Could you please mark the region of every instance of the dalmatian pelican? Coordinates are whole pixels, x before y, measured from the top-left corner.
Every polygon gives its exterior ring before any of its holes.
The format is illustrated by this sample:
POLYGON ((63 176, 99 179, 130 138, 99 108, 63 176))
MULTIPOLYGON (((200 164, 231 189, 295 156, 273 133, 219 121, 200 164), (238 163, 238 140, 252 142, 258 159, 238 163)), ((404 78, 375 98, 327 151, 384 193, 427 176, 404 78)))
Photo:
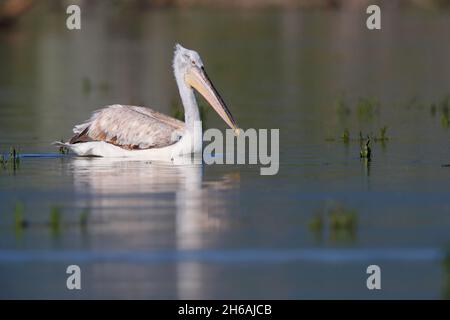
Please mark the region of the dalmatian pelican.
POLYGON ((200 153, 202 149, 202 131, 198 106, 194 93, 194 89, 199 92, 222 118, 234 131, 235 135, 239 135, 239 128, 224 101, 214 86, 207 74, 199 54, 195 51, 184 48, 180 44, 176 44, 174 52, 173 69, 184 109, 185 122, 181 121, 148 108, 137 106, 122 105, 118 104, 107 106, 95 112, 88 121, 74 127, 74 136, 67 142, 55 142, 56 145, 65 146, 79 156, 126 157, 162 160, 171 160, 175 157, 195 153, 200 153))

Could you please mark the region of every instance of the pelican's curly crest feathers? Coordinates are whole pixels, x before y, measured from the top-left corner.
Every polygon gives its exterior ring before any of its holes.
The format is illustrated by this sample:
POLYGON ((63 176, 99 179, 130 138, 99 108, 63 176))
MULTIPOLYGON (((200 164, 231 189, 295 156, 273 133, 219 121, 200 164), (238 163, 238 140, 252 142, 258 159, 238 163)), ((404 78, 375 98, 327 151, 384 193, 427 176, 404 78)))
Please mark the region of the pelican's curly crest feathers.
POLYGON ((173 51, 176 53, 181 50, 186 48, 183 47, 183 46, 178 43, 176 43, 174 47, 175 50, 173 51))
POLYGON ((175 66, 175 60, 179 53, 181 53, 181 51, 186 50, 185 48, 178 43, 176 43, 174 47, 174 52, 173 61, 172 63, 174 68, 175 66))

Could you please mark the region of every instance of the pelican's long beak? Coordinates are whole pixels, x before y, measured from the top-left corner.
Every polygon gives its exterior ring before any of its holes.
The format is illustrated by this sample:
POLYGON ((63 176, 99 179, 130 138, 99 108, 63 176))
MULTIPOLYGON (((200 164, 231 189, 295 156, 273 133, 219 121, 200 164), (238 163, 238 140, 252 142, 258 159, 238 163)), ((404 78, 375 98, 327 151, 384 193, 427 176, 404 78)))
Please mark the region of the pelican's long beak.
POLYGON ((189 85, 197 90, 208 102, 229 126, 233 129, 236 136, 240 135, 239 134, 239 129, 228 108, 220 95, 209 78, 206 72, 203 67, 191 67, 185 76, 185 80, 189 85))

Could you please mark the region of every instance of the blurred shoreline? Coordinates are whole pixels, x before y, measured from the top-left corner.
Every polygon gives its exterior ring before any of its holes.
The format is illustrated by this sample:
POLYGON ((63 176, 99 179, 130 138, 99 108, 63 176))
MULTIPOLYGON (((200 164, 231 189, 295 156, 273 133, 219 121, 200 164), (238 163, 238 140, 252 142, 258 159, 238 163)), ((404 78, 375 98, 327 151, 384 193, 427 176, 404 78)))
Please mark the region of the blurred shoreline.
MULTIPOLYGON (((213 0, 132 0, 122 1, 119 0, 108 3, 120 10, 153 10, 163 8, 197 8, 220 9, 234 9, 246 11, 252 10, 271 9, 294 9, 343 10, 356 10, 363 9, 372 4, 380 5, 382 8, 415 7, 423 9, 438 10, 450 8, 450 0, 213 0)), ((72 4, 81 5, 87 7, 94 7, 106 3, 101 0, 55 0, 49 1, 25 0, 0 0, 0 27, 13 25, 33 7, 43 5, 48 5, 54 8, 62 8, 72 4)))
MULTIPOLYGON (((134 7, 142 9, 146 9, 166 7, 185 8, 197 7, 210 8, 232 8, 252 10, 252 9, 271 8, 290 8, 313 9, 360 9, 372 4, 376 4, 382 7, 391 7, 414 6, 426 8, 441 8, 450 7, 450 0, 134 0, 118 1, 111 1, 111 5, 119 7, 134 7)), ((41 5, 44 1, 30 0, 0 0, 0 19, 12 18, 15 16, 19 16, 27 11, 35 4, 41 5)), ((97 5, 103 2, 102 0, 52 0, 45 3, 52 6, 67 6, 71 4, 75 4, 87 6, 97 5)))
MULTIPOLYGON (((362 10, 372 4, 378 4, 382 9, 389 8, 398 8, 411 7, 428 10, 441 10, 450 8, 450 0, 213 0, 131 0, 123 1, 117 0, 109 2, 108 4, 125 13, 131 11, 137 10, 141 11, 168 8, 174 8, 185 9, 192 8, 215 9, 230 9, 243 11, 279 9, 292 10, 296 9, 315 10, 362 10)), ((54 9, 64 8, 71 4, 80 5, 91 8, 106 4, 103 0, 50 0, 46 1, 28 0, 0 0, 0 27, 7 27, 15 24, 24 16, 35 7, 43 6, 48 6, 54 9)))

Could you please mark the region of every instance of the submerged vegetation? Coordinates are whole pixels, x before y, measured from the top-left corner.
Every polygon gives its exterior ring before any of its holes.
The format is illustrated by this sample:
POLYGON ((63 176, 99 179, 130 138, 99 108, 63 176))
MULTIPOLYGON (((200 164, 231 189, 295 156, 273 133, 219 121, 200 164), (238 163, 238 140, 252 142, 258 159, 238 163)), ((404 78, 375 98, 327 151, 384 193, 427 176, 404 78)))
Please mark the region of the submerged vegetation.
POLYGON ((442 262, 443 274, 443 299, 450 299, 450 250, 447 250, 447 251, 444 258, 442 262))
POLYGON ((11 146, 10 148, 9 155, 7 156, 3 154, 0 154, 0 167, 4 170, 10 170, 15 171, 19 168, 20 162, 20 156, 18 151, 17 148, 11 146))
MULTIPOLYGON (((349 128, 345 128, 339 139, 347 146, 352 141, 358 141, 360 145, 360 158, 370 161, 372 154, 371 146, 370 145, 371 141, 380 142, 384 148, 385 144, 389 139, 387 135, 387 126, 385 125, 379 129, 378 135, 368 134, 366 140, 363 136, 363 132, 359 130, 359 135, 358 139, 352 139, 349 128)), ((355 106, 358 119, 362 122, 364 122, 372 120, 374 116, 378 114, 380 109, 380 103, 378 99, 373 97, 359 97, 355 106)), ((344 94, 342 94, 335 100, 335 108, 339 116, 348 116, 352 113, 352 109, 349 107, 349 103, 346 100, 344 94)), ((335 138, 326 138, 326 141, 335 141, 335 138)), ((367 126, 362 124, 360 125, 364 128, 367 126)))
MULTIPOLYGON (((69 148, 65 147, 67 146, 62 145, 58 148, 58 152, 63 155, 65 155, 69 154, 69 148)), ((65 142, 61 139, 60 142, 63 143, 65 142)))
POLYGON ((50 213, 49 225, 52 231, 52 232, 57 233, 59 232, 61 223, 61 214, 62 216, 61 210, 59 207, 55 206, 51 208, 50 213))
MULTIPOLYGON (((367 134, 365 139, 362 132, 363 131, 359 131, 358 139, 352 139, 350 132, 348 128, 344 129, 343 133, 341 135, 340 139, 344 144, 348 145, 352 141, 358 142, 360 146, 360 158, 366 159, 370 161, 372 156, 371 141, 380 142, 383 148, 386 146, 386 142, 390 139, 387 134, 387 126, 385 125, 379 129, 379 135, 367 134)), ((326 141, 334 141, 337 139, 331 138, 327 138, 326 141)))
POLYGON ((450 97, 448 96, 447 96, 440 102, 439 107, 439 109, 441 113, 441 119, 440 117, 442 127, 447 128, 448 128, 450 123, 449 114, 449 105, 450 97))
POLYGON ((308 224, 308 227, 311 231, 316 232, 320 232, 323 230, 325 221, 324 223, 323 215, 319 212, 318 212, 314 214, 314 215, 311 219, 308 224))
POLYGON ((336 205, 329 210, 329 214, 330 228, 333 230, 342 230, 353 231, 356 229, 357 221, 357 215, 356 210, 347 208, 342 205, 336 205))
POLYGON ((384 142, 390 139, 389 138, 387 135, 387 126, 384 126, 380 129, 379 136, 375 137, 374 139, 377 143, 377 141, 384 142))
POLYGON ((359 119, 362 120, 366 121, 371 120, 374 116, 376 114, 379 112, 380 104, 378 99, 370 97, 366 97, 364 98, 360 98, 357 104, 357 111, 359 119))
POLYGON ((431 103, 429 108, 431 116, 434 117, 439 113, 440 117, 439 116, 441 126, 446 129, 449 128, 450 124, 450 95, 445 95, 441 100, 437 102, 433 102, 431 103))
POLYGON ((354 240, 356 233, 358 219, 357 218, 357 211, 353 209, 348 208, 341 204, 333 204, 332 206, 315 212, 313 216, 308 223, 308 229, 318 236, 323 237, 324 234, 328 233, 332 241, 345 242, 354 240))
POLYGON ((346 144, 348 144, 350 140, 350 133, 348 129, 346 128, 341 136, 342 141, 346 144))
MULTIPOLYGON (((373 97, 359 97, 354 108, 356 109, 356 113, 359 120, 366 122, 372 120, 375 115, 379 113, 380 107, 380 103, 378 99, 373 97)), ((352 113, 351 103, 346 100, 344 94, 342 94, 335 100, 335 108, 338 115, 342 117, 346 117, 351 115, 352 113)))
POLYGON ((87 228, 89 220, 90 212, 88 208, 83 209, 80 213, 78 223, 72 223, 63 225, 62 220, 63 213, 61 207, 55 205, 50 207, 49 216, 47 223, 32 223, 26 219, 25 214, 25 207, 24 203, 19 201, 15 205, 13 211, 13 221, 15 230, 21 232, 25 229, 32 227, 48 227, 53 234, 59 234, 63 226, 77 225, 83 230, 87 228))
POLYGON ((25 220, 24 213, 25 212, 24 208, 24 204, 20 202, 17 202, 14 209, 14 224, 16 229, 19 230, 26 228, 28 226, 28 222, 25 220))
POLYGON ((371 141, 369 136, 367 136, 367 138, 366 142, 361 144, 360 157, 366 159, 370 161, 371 157, 371 153, 370 142, 371 141))

